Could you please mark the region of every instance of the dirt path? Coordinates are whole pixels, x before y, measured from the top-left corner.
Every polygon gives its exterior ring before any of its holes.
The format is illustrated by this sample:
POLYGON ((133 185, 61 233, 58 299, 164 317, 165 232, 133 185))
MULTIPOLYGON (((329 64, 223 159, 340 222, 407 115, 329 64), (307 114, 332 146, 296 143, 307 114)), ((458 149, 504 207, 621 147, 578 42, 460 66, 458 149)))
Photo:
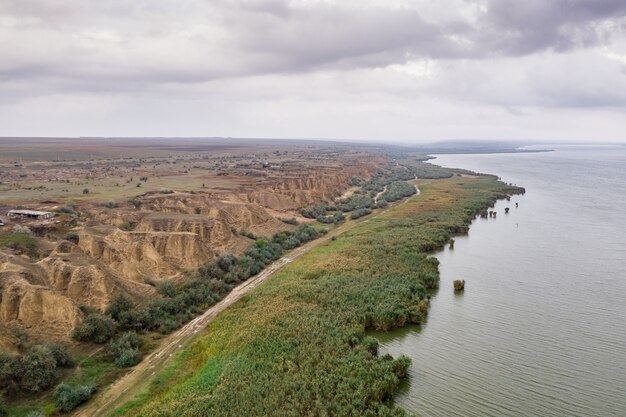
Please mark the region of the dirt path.
POLYGON ((387 191, 387 186, 384 186, 383 190, 377 194, 374 198, 374 202, 375 204, 378 203, 379 198, 387 191))
POLYGON ((406 203, 409 197, 367 218, 347 222, 330 232, 324 236, 295 249, 270 265, 262 272, 236 287, 222 300, 172 334, 163 339, 160 347, 145 358, 126 375, 109 386, 74 414, 77 417, 88 417, 105 416, 132 399, 137 394, 145 390, 155 375, 165 368, 171 358, 197 333, 206 328, 209 323, 221 312, 236 302, 253 289, 265 281, 283 267, 312 249, 327 242, 334 237, 345 232, 358 224, 367 222, 388 212, 391 208, 406 203))

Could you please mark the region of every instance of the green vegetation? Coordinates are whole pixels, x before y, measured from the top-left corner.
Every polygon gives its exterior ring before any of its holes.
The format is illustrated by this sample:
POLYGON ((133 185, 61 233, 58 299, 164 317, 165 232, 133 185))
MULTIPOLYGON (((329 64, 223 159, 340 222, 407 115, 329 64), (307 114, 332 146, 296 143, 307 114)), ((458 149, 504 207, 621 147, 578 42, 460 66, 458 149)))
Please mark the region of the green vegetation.
POLYGON ((370 214, 372 213, 372 210, 369 208, 359 208, 361 209, 357 209, 351 213, 350 218, 353 219, 357 219, 370 214))
POLYGON ((59 409, 64 412, 69 412, 73 410, 81 404, 89 399, 92 394, 96 389, 92 386, 83 386, 73 387, 67 384, 62 383, 56 387, 54 396, 55 398, 55 402, 59 409))
POLYGON ((26 354, 22 355, 0 355, 0 389, 4 390, 7 394, 26 393, 35 393, 43 391, 50 387, 55 382, 59 375, 59 368, 68 368, 74 366, 74 361, 65 348, 59 345, 39 344, 29 348, 26 354))
POLYGON ((119 337, 108 344, 106 348, 107 353, 114 361, 117 367, 122 368, 133 366, 140 362, 142 357, 140 350, 142 343, 141 337, 134 332, 126 332, 119 337))
POLYGON ((69 241, 73 243, 78 244, 79 240, 79 236, 77 233, 73 232, 67 232, 63 238, 63 239, 69 241))
POLYGON ((340 222, 344 220, 345 216, 342 212, 338 212, 330 216, 319 216, 315 219, 319 222, 323 224, 335 224, 340 222))
MULTIPOLYGON (((156 380, 149 393, 144 393, 115 413, 148 416, 264 416, 268 415, 399 416, 406 414, 390 402, 409 366, 409 359, 404 357, 377 356, 377 341, 364 335, 367 329, 383 330, 423 321, 428 305, 428 289, 438 286, 438 261, 429 254, 447 243, 452 235, 465 232, 474 216, 497 199, 523 190, 496 181, 494 177, 454 178, 421 182, 422 195, 392 209, 382 216, 360 224, 350 231, 299 258, 215 319, 205 334, 196 338, 156 380)), ((255 251, 267 251, 272 243, 265 241, 255 246, 255 251)))
POLYGON ((72 337, 78 341, 99 343, 100 344, 108 342, 113 336, 115 332, 116 324, 112 318, 95 312, 89 314, 81 324, 74 329, 72 337))
POLYGON ((315 206, 305 207, 301 209, 301 213, 303 217, 314 219, 318 217, 326 215, 327 211, 331 211, 335 209, 335 208, 326 204, 320 204, 315 206))
POLYGON ((25 254, 32 258, 36 258, 38 255, 37 244, 36 239, 29 234, 25 233, 11 233, 7 234, 0 234, 0 248, 7 248, 11 249, 18 254, 25 254))
POLYGON ((414 186, 404 181, 395 181, 387 185, 386 191, 382 194, 380 198, 385 201, 390 202, 398 201, 403 198, 411 196, 417 193, 417 192, 414 186))

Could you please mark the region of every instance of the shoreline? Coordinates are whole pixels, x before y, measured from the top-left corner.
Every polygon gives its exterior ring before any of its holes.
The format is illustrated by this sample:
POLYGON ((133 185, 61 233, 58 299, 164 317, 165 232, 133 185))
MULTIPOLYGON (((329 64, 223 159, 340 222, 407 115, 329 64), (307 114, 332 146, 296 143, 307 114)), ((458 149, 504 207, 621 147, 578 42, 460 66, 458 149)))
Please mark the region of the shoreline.
MULTIPOLYGON (((392 398, 404 371, 397 374, 391 369, 399 363, 379 356, 363 355, 371 342, 363 332, 369 328, 385 330, 423 321, 417 300, 425 300, 425 292, 395 311, 384 306, 393 305, 409 281, 425 284, 422 288, 436 286, 438 281, 437 262, 429 259, 431 250, 443 247, 452 236, 465 232, 477 213, 510 194, 524 192, 521 188, 507 186, 491 177, 463 178, 457 176, 449 179, 420 181, 421 196, 410 197, 407 204, 391 208, 377 219, 363 223, 334 240, 316 248, 281 270, 277 275, 216 318, 209 330, 189 346, 186 354, 178 356, 165 372, 169 377, 165 383, 151 389, 148 402, 135 403, 145 415, 152 415, 158 411, 184 415, 193 409, 220 415, 230 406, 249 414, 258 407, 277 407, 276 398, 265 390, 280 391, 282 386, 296 376, 305 389, 301 393, 311 392, 320 372, 338 383, 343 379, 341 366, 325 367, 342 357, 357 355, 356 365, 378 370, 365 379, 353 381, 379 399, 359 411, 389 409, 385 398, 392 398), (335 328, 341 334, 347 331, 340 322, 354 320, 349 305, 358 310, 376 306, 368 318, 356 320, 364 327, 355 334, 354 346, 347 349, 327 332, 335 328), (247 362, 270 365, 270 375, 265 368, 242 368, 247 382, 245 386, 239 385, 234 374, 226 380, 217 375, 229 374, 247 362), (291 349, 276 351, 270 347, 292 339, 293 331, 298 333, 298 353, 291 349), (275 369, 276 361, 283 355, 298 364, 297 368, 275 369), (382 396, 371 391, 382 376, 390 378, 382 396), (435 215, 449 217, 454 222, 433 224, 429 220, 435 215), (258 336, 271 328, 282 335, 278 339, 258 336), (445 195, 453 189, 461 199, 461 203, 452 203, 445 195), (303 297, 307 299, 314 295, 315 303, 302 305, 293 301, 303 297), (209 381, 213 388, 196 391, 196 384, 203 386, 209 381), (317 365, 312 368, 307 365, 309 358, 316 358, 317 365), (364 253, 361 244, 366 241, 373 245, 364 253), (252 341, 259 346, 252 351, 245 347, 252 341), (238 400, 236 406, 229 399, 236 391, 238 400), (328 328, 322 323, 329 323, 345 318, 328 328), (196 400, 201 391, 205 398, 201 403, 196 400), (408 225, 418 228, 406 235, 408 225), (389 299, 382 304, 374 304, 376 299, 389 299), (267 316, 269 306, 278 313, 267 316), (251 327, 241 325, 250 321, 258 323, 251 327), (353 297, 360 298, 367 294, 367 298, 357 303, 353 297), (417 252, 406 253, 406 248, 414 248, 417 252), (397 250, 389 252, 391 241, 397 250), (308 341, 311 337, 317 341, 311 346, 308 341), (315 316, 322 322, 309 322, 315 316), (317 287, 327 289, 318 294, 317 287), (207 357, 204 352, 213 352, 207 357)), ((307 400, 289 397, 281 399, 281 410, 298 410, 307 400)), ((322 389, 324 400, 319 404, 323 409, 339 402, 335 395, 350 395, 322 389)), ((125 412, 136 412, 131 402, 125 412)), ((412 291, 423 291, 418 284, 412 291)))

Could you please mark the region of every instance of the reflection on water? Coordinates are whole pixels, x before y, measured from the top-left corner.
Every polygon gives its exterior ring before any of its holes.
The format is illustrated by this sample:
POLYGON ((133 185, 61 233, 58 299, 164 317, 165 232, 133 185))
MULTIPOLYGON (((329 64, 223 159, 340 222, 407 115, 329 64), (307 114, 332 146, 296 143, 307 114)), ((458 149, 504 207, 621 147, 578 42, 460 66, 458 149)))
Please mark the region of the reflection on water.
POLYGON ((381 337, 381 353, 405 354, 413 359, 408 387, 397 398, 396 402, 422 416, 626 416, 626 239, 626 150, 569 150, 540 154, 480 155, 446 155, 439 158, 436 163, 500 175, 506 181, 527 187, 527 195, 497 202, 497 219, 475 219, 468 236, 457 237, 454 250, 447 249, 436 255, 441 263, 441 290, 433 297, 428 321, 424 326, 399 330, 381 337), (465 292, 454 294, 452 282, 456 279, 466 279, 465 292), (504 207, 510 207, 510 214, 504 215, 504 207))

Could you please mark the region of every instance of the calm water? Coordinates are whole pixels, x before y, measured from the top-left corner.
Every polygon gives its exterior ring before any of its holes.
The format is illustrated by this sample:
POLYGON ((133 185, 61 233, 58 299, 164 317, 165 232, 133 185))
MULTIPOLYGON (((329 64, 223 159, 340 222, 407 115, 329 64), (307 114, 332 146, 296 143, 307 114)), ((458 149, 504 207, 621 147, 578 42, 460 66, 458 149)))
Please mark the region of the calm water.
POLYGON ((396 400, 408 410, 422 416, 626 416, 626 148, 606 150, 581 150, 561 149, 553 153, 492 155, 451 155, 439 157, 436 163, 500 175, 504 181, 524 186, 527 194, 497 203, 498 219, 476 219, 467 237, 457 238, 455 248, 436 255, 441 263, 441 289, 433 298, 428 323, 421 328, 406 329, 384 337, 382 351, 413 358, 409 384, 396 400), (466 289, 463 295, 454 295, 452 288, 453 279, 466 279, 466 289), (504 207, 512 207, 509 215, 504 214, 504 207))

